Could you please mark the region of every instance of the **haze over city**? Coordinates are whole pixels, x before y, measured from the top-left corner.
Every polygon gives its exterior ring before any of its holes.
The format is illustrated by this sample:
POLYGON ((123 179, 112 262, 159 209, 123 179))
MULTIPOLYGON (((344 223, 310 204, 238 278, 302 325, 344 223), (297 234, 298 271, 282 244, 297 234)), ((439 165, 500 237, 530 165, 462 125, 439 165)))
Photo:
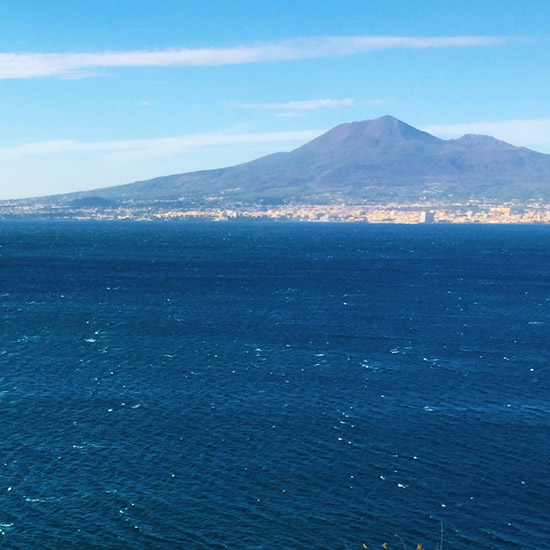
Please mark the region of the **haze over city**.
POLYGON ((444 139, 468 133, 489 134, 513 144, 550 154, 550 119, 547 97, 550 4, 538 1, 516 2, 507 1, 394 3, 361 1, 280 3, 237 2, 121 1, 42 2, 6 0, 0 8, 0 62, 2 134, 0 140, 0 199, 45 195, 112 186, 163 175, 234 165, 272 152, 292 150, 342 122, 369 119, 390 114, 444 139))

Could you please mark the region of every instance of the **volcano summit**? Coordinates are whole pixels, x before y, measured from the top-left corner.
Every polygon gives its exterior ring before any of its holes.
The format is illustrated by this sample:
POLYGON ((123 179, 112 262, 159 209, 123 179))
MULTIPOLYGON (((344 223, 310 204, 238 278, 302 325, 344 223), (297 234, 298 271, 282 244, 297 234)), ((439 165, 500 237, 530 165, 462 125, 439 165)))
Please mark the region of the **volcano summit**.
POLYGON ((165 176, 124 185, 58 196, 58 200, 63 203, 87 197, 97 197, 117 202, 159 200, 190 200, 195 204, 207 200, 225 204, 314 204, 325 204, 337 201, 351 203, 407 203, 425 200, 452 201, 476 200, 525 202, 534 200, 550 202, 550 155, 511 145, 488 136, 466 135, 458 139, 444 140, 417 129, 390 116, 375 119, 342 124, 304 145, 288 153, 276 153, 242 164, 225 168, 165 176))

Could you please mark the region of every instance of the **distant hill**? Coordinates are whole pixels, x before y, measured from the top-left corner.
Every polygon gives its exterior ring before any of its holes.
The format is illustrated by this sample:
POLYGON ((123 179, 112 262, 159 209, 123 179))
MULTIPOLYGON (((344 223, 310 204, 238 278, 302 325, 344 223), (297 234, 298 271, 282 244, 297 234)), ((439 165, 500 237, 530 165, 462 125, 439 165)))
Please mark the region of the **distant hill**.
POLYGON ((488 136, 467 135, 459 139, 443 140, 389 116, 372 120, 342 124, 299 148, 287 153, 275 153, 247 163, 225 168, 166 176, 119 186, 61 196, 65 202, 91 197, 116 201, 190 198, 200 200, 215 197, 222 200, 252 203, 306 202, 325 203, 337 200, 380 202, 394 201, 405 202, 427 199, 450 200, 485 199, 526 201, 532 199, 540 199, 550 202, 550 156, 506 143, 488 136))

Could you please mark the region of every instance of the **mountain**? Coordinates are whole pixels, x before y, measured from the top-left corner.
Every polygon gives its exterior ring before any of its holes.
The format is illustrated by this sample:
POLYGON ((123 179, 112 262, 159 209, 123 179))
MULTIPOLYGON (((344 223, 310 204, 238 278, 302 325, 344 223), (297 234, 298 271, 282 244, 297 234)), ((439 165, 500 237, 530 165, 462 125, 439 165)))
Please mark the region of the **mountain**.
POLYGON ((375 119, 342 124, 299 148, 287 153, 275 153, 247 163, 225 168, 166 176, 119 186, 62 196, 65 201, 93 197, 117 201, 175 199, 201 201, 206 199, 232 202, 276 204, 282 202, 324 203, 339 200, 354 202, 407 202, 428 199, 457 201, 471 199, 512 200, 526 201, 532 199, 550 201, 550 156, 506 143, 488 136, 468 135, 458 139, 444 140, 417 129, 390 116, 375 119))

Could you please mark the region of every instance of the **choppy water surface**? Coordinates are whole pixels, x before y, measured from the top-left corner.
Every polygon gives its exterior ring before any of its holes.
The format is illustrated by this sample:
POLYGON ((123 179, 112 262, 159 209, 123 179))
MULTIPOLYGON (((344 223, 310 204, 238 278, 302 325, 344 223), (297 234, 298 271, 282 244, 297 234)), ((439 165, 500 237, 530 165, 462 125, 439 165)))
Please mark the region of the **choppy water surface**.
POLYGON ((412 545, 420 542, 435 550, 441 521, 445 530, 445 548, 550 548, 550 227, 313 225, 2 222, 0 226, 0 548, 264 549, 356 549, 364 543, 375 549, 385 540, 397 549, 396 532, 412 545))

